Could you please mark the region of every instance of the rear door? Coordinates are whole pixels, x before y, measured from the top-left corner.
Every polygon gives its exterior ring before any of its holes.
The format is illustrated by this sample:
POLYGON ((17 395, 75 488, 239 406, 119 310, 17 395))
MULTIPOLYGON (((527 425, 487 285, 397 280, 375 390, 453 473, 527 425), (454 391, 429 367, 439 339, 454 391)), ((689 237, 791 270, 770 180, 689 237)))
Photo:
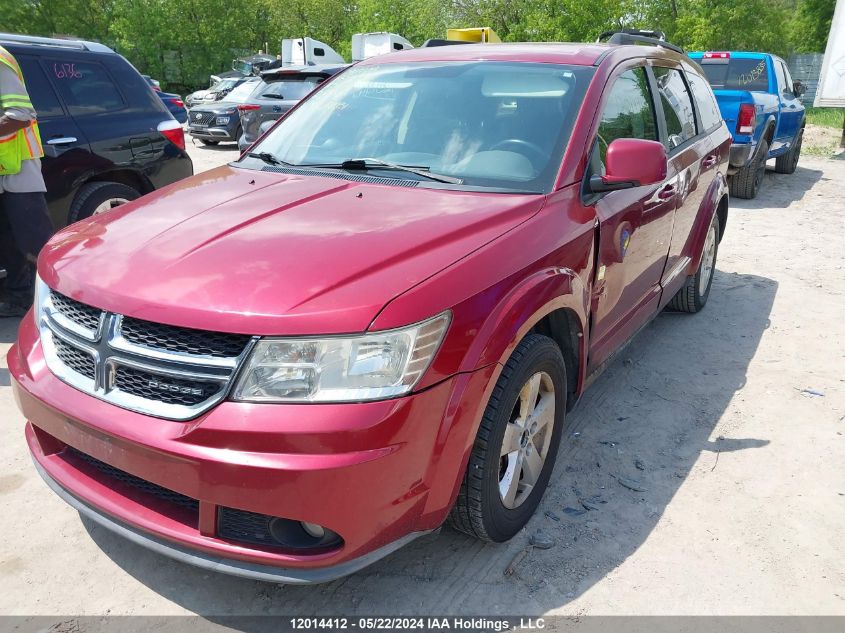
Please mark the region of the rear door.
POLYGON ((96 169, 101 172, 117 169, 130 169, 134 171, 150 173, 157 168, 167 141, 157 129, 158 123, 173 118, 160 99, 149 87, 137 71, 118 55, 101 55, 83 52, 63 53, 59 55, 42 58, 42 66, 68 111, 88 140, 91 150, 98 158, 96 169))
POLYGON ((29 95, 37 112, 39 128, 45 155, 42 161, 42 170, 47 190, 46 197, 54 225, 58 228, 67 223, 67 212, 76 190, 75 182, 84 176, 91 161, 90 148, 85 134, 63 106, 37 57, 18 53, 16 57, 21 67, 29 95))
MULTIPOLYGON (((679 185, 677 174, 669 174, 665 182, 606 193, 593 201, 600 222, 596 280, 594 290, 589 373, 596 369, 646 322, 657 309, 660 297, 660 284, 672 233, 673 218, 679 185)), ((611 81, 604 104, 587 176, 604 173, 604 157, 610 143, 619 138, 660 139, 653 94, 654 86, 645 66, 626 68, 611 81)))
POLYGON ((689 250, 691 234, 708 189, 715 177, 719 164, 718 148, 714 147, 709 132, 722 123, 715 104, 703 102, 698 108, 689 81, 700 81, 699 91, 705 90, 709 92, 703 79, 677 65, 668 63, 663 66, 655 66, 653 70, 659 97, 658 116, 669 158, 669 174, 676 178, 676 199, 677 205, 665 269, 662 274, 662 284, 671 288, 665 293, 671 296, 671 291, 682 277, 691 258, 689 250), (705 104, 708 108, 706 123, 703 117, 705 104))

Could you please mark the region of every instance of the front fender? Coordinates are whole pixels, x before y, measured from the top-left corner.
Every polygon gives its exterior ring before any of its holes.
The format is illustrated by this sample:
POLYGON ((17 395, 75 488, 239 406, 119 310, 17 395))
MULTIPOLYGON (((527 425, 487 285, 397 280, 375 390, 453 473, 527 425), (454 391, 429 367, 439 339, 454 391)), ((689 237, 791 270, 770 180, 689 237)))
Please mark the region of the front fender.
MULTIPOLYGON (((479 335, 467 353, 466 362, 467 367, 482 367, 491 363, 505 364, 516 346, 532 328, 551 312, 561 309, 569 309, 579 327, 577 334, 583 344, 589 305, 589 293, 580 277, 570 269, 551 267, 536 272, 515 288, 494 308, 479 331, 479 335)), ((583 358, 587 355, 580 352, 579 357, 583 358)))

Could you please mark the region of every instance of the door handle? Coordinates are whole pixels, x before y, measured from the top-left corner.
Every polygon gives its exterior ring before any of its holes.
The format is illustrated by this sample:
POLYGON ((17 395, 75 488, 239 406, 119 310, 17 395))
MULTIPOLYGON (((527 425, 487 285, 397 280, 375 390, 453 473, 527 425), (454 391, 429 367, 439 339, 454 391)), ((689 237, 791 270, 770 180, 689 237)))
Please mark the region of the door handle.
POLYGON ((703 159, 702 164, 703 168, 709 168, 715 166, 718 161, 718 157, 714 155, 709 155, 703 159))
POLYGON ((47 144, 52 145, 65 145, 77 142, 77 137, 58 137, 56 138, 52 138, 47 140, 47 144))
POLYGON ((662 200, 668 200, 675 196, 676 192, 676 188, 673 184, 669 184, 665 186, 658 192, 657 197, 662 200))

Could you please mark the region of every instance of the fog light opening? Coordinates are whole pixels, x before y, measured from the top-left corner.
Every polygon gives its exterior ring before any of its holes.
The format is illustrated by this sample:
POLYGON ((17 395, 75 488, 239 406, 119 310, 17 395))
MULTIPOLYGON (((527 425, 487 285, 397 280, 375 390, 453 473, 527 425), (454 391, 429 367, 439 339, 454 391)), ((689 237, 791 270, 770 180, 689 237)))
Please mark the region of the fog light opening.
POLYGON ((306 533, 313 538, 322 540, 326 534, 326 530, 321 526, 313 523, 305 522, 301 522, 301 526, 306 533))
POLYGON ((341 537, 331 530, 314 523, 296 521, 279 517, 275 517, 269 521, 268 530, 272 539, 278 545, 295 549, 305 549, 335 547, 342 543, 341 537))

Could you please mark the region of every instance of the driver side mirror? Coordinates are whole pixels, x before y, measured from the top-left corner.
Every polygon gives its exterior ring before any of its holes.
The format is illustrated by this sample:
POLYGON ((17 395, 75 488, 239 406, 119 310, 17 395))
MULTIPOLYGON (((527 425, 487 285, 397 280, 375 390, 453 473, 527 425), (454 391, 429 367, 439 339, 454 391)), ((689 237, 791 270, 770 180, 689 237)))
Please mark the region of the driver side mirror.
POLYGON ((650 140, 627 138, 613 140, 608 147, 605 160, 606 166, 606 175, 592 175, 589 182, 592 192, 599 193, 619 190, 662 182, 666 178, 668 166, 666 150, 662 143, 650 140))
POLYGON ((806 91, 806 86, 800 81, 793 81, 793 93, 795 97, 801 97, 806 91))

